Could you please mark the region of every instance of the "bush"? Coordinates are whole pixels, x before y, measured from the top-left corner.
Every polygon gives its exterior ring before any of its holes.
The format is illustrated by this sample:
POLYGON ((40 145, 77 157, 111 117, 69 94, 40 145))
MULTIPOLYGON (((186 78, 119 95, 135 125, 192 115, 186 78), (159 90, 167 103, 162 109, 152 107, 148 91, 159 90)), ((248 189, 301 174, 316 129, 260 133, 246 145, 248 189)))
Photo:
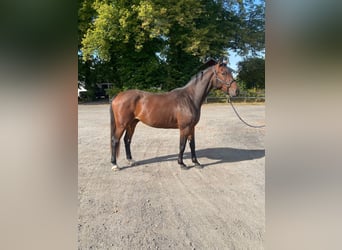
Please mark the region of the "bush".
POLYGON ((225 93, 220 90, 212 90, 209 94, 208 96, 211 97, 221 98, 221 97, 223 98, 227 96, 226 93, 225 93))
POLYGON ((88 89, 86 93, 85 91, 85 101, 92 101, 96 99, 95 96, 95 90, 93 89, 88 89))
POLYGON ((123 91, 122 89, 114 86, 113 87, 106 89, 106 93, 109 97, 110 100, 113 96, 114 96, 118 94, 118 93, 123 91))

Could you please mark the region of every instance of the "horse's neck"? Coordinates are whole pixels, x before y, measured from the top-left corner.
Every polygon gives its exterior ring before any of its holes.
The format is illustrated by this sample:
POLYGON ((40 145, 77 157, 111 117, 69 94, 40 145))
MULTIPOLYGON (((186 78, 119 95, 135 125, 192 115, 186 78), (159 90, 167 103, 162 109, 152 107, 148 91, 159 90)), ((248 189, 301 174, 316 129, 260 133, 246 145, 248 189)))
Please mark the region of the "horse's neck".
POLYGON ((211 89, 211 85, 210 81, 213 73, 213 71, 209 69, 202 74, 202 72, 199 76, 198 75, 196 80, 189 85, 188 88, 190 95, 192 95, 194 103, 196 107, 200 108, 211 89))

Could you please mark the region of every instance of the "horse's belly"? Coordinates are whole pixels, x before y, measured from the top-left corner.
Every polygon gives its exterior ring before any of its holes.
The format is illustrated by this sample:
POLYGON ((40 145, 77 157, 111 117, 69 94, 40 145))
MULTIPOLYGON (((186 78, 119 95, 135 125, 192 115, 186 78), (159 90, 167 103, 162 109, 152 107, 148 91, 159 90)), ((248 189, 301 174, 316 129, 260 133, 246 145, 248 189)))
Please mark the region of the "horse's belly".
POLYGON ((180 110, 174 100, 169 98, 165 96, 161 96, 157 95, 158 96, 149 96, 140 100, 137 106, 136 113, 135 112, 136 118, 145 124, 157 128, 179 128, 179 122, 180 110))
POLYGON ((138 117, 136 118, 145 124, 152 127, 159 128, 178 128, 178 126, 177 121, 175 121, 172 119, 157 119, 157 116, 154 120, 153 118, 146 119, 146 117, 138 117))
POLYGON ((177 124, 161 123, 157 123, 149 125, 152 127, 159 128, 166 128, 166 129, 170 128, 170 129, 174 128, 174 129, 178 128, 178 125, 177 124))

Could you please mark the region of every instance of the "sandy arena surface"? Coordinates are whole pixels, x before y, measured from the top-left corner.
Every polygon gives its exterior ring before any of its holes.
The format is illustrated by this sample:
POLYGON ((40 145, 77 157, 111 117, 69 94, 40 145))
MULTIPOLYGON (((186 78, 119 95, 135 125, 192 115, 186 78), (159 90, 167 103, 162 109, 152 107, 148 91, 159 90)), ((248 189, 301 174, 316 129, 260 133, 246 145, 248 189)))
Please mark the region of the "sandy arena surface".
MULTIPOLYGON (((79 204, 78 243, 79 249, 254 249, 264 249, 265 219, 265 151, 264 146, 265 128, 259 129, 249 128, 238 119, 229 104, 206 104, 202 106, 201 120, 196 127, 196 151, 199 162, 204 165, 203 169, 192 168, 188 170, 181 170, 177 163, 179 136, 179 130, 151 128, 141 123, 137 125, 131 147, 132 155, 139 165, 115 172, 111 170, 110 155, 109 105, 79 105, 78 144, 79 170, 78 168, 79 204)), ((241 116, 251 123, 261 125, 265 123, 265 105, 235 105, 241 116)), ((123 140, 121 140, 121 152, 117 163, 122 167, 127 166, 124 149, 123 140)), ((189 145, 187 145, 184 156, 184 163, 192 167, 189 145)))

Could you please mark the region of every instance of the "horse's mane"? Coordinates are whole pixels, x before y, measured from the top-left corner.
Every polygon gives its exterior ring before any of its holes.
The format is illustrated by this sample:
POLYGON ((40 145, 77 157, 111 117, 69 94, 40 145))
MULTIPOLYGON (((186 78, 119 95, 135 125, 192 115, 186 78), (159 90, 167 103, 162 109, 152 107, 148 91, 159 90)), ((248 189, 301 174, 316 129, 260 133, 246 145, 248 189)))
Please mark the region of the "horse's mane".
POLYGON ((191 84, 195 81, 195 85, 196 84, 199 76, 199 74, 201 78, 202 78, 204 74, 208 71, 214 67, 212 66, 210 66, 198 72, 194 75, 192 76, 190 80, 185 86, 187 86, 191 84))
POLYGON ((180 90, 185 88, 193 84, 197 84, 197 82, 200 74, 202 79, 203 76, 208 70, 213 68, 213 66, 217 64, 217 63, 218 62, 213 59, 209 59, 208 61, 199 67, 198 68, 198 72, 190 78, 190 81, 185 85, 181 87, 172 90, 170 91, 180 90))
POLYGON ((193 77, 198 77, 198 75, 199 73, 204 74, 208 71, 214 67, 215 66, 210 66, 208 67, 204 69, 203 69, 194 75, 193 77))
POLYGON ((171 89, 171 93, 173 91, 181 90, 186 88, 191 85, 196 84, 197 84, 198 78, 199 80, 199 74, 201 79, 203 75, 214 66, 210 66, 206 68, 205 69, 198 72, 196 74, 192 76, 189 82, 185 85, 181 87, 176 88, 172 90, 171 89))

